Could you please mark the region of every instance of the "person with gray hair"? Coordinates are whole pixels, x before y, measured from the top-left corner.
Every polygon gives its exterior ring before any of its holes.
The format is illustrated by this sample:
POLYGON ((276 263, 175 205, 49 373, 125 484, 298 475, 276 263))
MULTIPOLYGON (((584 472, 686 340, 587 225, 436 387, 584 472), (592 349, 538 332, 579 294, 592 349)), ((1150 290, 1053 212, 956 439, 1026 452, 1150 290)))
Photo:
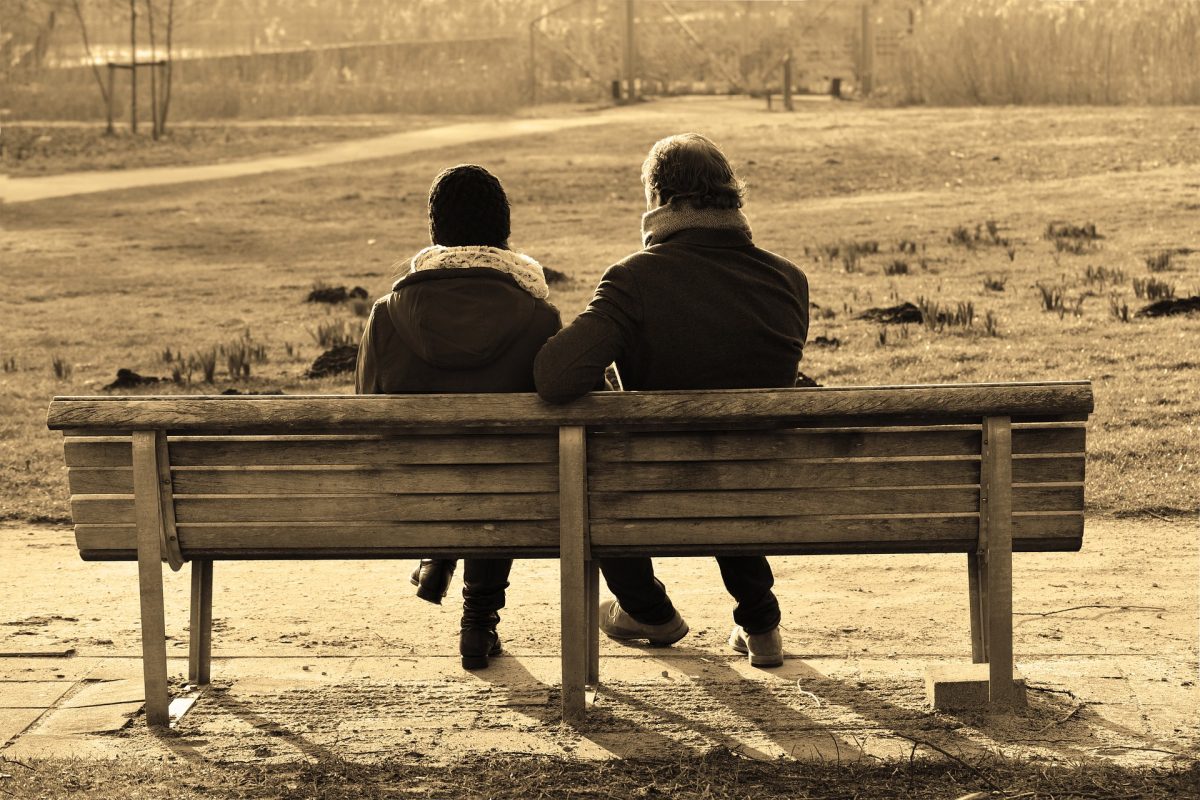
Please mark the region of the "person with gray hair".
MULTIPOLYGON (((707 137, 690 132, 655 142, 641 170, 648 211, 642 216, 643 248, 606 270, 587 309, 572 323, 548 341, 535 359, 534 376, 538 392, 547 402, 566 403, 592 390, 610 363, 615 363, 625 390, 679 390, 789 387, 795 384, 809 323, 808 284, 804 273, 788 260, 755 245, 748 220, 742 211, 744 188, 723 152, 707 137)), ((600 628, 616 640, 644 640, 659 647, 674 644, 690 629, 672 603, 649 558, 612 558, 599 561, 607 584, 616 598, 601 605, 600 628)), ((783 662, 779 603, 772 590, 774 577, 766 557, 717 557, 725 587, 736 601, 730 645, 757 667, 780 666, 783 662)))

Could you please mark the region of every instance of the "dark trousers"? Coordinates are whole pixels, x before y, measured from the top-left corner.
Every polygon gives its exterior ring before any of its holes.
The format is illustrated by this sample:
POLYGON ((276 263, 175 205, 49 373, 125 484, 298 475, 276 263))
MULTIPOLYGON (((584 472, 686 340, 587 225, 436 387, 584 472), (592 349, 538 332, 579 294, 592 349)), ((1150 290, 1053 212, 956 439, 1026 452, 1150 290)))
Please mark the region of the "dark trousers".
POLYGON ((463 607, 462 628, 494 628, 499 621, 498 611, 505 606, 505 591, 509 585, 508 581, 513 559, 484 559, 466 558, 463 564, 463 607))
MULTIPOLYGON (((777 627, 781 618, 779 604, 772 590, 774 577, 766 557, 742 557, 720 556, 717 560, 726 589, 737 602, 734 612, 734 621, 751 634, 765 633, 777 627)), ((622 609, 637 621, 646 624, 662 624, 673 618, 676 611, 662 583, 655 578, 651 559, 647 557, 600 559, 599 564, 609 588, 616 597, 622 609)))

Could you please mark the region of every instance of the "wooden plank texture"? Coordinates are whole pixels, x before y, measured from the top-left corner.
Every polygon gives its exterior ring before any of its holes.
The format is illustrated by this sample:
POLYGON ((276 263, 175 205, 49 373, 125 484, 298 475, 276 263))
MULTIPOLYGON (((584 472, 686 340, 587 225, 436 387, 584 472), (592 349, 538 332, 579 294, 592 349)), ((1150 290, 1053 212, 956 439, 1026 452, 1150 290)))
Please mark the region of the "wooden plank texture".
POLYGON ((173 473, 176 495, 227 494, 356 494, 379 493, 415 494, 556 492, 558 477, 554 464, 500 464, 440 465, 413 465, 399 468, 344 466, 304 468, 179 468, 173 473))
POLYGON ((976 512, 978 508, 978 490, 974 488, 906 488, 902 489, 800 490, 755 490, 712 492, 592 492, 591 497, 592 519, 722 518, 826 515, 834 511, 843 514, 880 514, 976 512))
POLYGON ((153 727, 168 726, 168 695, 161 543, 162 511, 159 499, 156 436, 154 431, 139 431, 134 433, 132 447, 135 492, 137 496, 136 514, 141 633, 146 715, 148 724, 153 727))
POLYGON ((766 461, 644 462, 629 463, 593 462, 589 476, 589 485, 593 491, 713 490, 910 486, 977 485, 979 480, 979 460, 819 461, 791 459, 777 459, 766 461))
POLYGON ((561 702, 563 720, 568 722, 582 720, 586 710, 585 689, 590 670, 589 587, 589 502, 585 430, 580 427, 565 427, 560 430, 560 582, 562 683, 561 702))
POLYGON ((1010 421, 1007 417, 990 417, 985 420, 981 483, 987 502, 980 510, 981 524, 981 540, 987 541, 984 554, 986 573, 986 650, 989 667, 989 699, 992 704, 1010 704, 1015 696, 1013 652, 1012 607, 1012 514, 1018 504, 1012 488, 1012 439, 1010 421))
POLYGON ((132 429, 142 427, 179 431, 212 428, 285 432, 298 426, 351 428, 425 424, 500 427, 539 425, 578 425, 664 423, 688 424, 713 420, 731 423, 813 417, 916 414, 974 416, 1091 413, 1093 402, 1090 382, 965 384, 923 386, 661 392, 597 392, 568 405, 552 406, 529 394, 341 396, 127 397, 54 398, 48 411, 48 426, 53 429, 132 429))
POLYGON ((557 456, 556 441, 550 436, 524 435, 505 436, 465 435, 443 435, 363 438, 359 439, 259 439, 255 440, 235 439, 201 440, 183 437, 172 439, 172 466, 327 465, 482 464, 554 463, 557 456))
POLYGON ((591 462, 619 462, 727 461, 777 459, 922 457, 929 456, 979 456, 981 430, 962 429, 960 425, 943 431, 870 430, 829 432, 816 429, 795 429, 752 431, 716 431, 643 434, 631 433, 593 434, 588 442, 591 462))

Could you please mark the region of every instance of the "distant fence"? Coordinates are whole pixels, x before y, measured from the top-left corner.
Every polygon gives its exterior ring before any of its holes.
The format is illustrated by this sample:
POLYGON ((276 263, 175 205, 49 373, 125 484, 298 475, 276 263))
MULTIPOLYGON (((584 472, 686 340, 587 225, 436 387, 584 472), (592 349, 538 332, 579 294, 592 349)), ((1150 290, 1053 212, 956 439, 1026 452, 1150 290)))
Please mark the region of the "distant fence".
MULTIPOLYGON (((175 60, 171 110, 171 119, 259 118, 298 115, 361 113, 485 113, 511 110, 520 100, 523 52, 513 38, 352 45, 288 51, 175 60)), ((0 106, 13 119, 39 119, 102 120, 107 114, 90 68, 74 67, 11 73, 0 89, 0 106)), ((126 75, 122 75, 115 90, 117 119, 128 117, 129 90, 126 75)), ((150 109, 148 77, 139 80, 139 108, 150 109)))

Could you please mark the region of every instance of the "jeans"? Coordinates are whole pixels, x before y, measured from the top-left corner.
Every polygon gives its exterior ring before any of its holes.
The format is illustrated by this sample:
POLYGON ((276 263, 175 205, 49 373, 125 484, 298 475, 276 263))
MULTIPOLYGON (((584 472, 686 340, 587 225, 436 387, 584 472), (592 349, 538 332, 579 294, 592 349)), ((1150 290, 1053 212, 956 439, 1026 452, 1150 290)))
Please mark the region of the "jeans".
MULTIPOLYGON (((717 561, 727 590, 737 602, 733 620, 750 634, 764 633, 778 627, 781 617, 779 604, 772 590, 774 577, 766 557, 717 556, 717 561)), ((652 562, 649 557, 599 559, 599 565, 609 588, 616 597, 622 609, 637 621, 646 624, 662 624, 672 619, 676 612, 663 584, 655 578, 652 562)))

